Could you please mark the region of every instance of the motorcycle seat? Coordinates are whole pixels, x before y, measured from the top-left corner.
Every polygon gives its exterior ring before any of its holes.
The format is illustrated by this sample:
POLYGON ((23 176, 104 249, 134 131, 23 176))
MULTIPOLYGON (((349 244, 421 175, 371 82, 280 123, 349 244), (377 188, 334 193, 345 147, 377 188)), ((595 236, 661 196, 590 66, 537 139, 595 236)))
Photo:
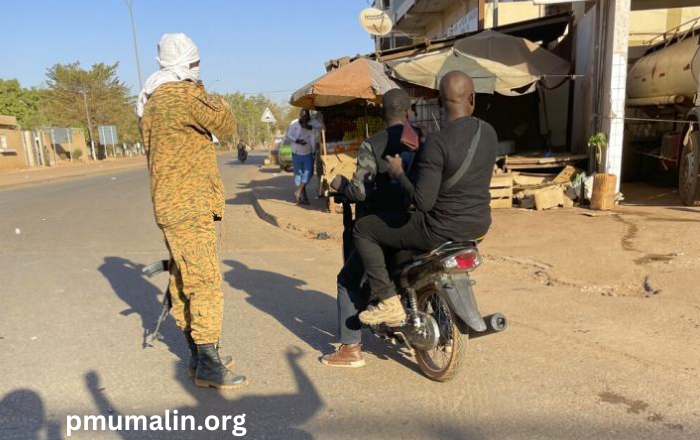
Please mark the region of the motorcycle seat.
POLYGON ((393 255, 393 263, 395 267, 400 267, 409 263, 413 261, 415 257, 419 254, 420 251, 410 250, 401 250, 393 255))
POLYGON ((466 249, 472 249, 477 247, 478 241, 470 241, 457 243, 449 242, 444 243, 440 246, 430 252, 426 252, 414 250, 400 250, 393 255, 392 264, 393 262, 394 267, 400 267, 412 262, 418 262, 436 256, 444 254, 449 252, 466 249))

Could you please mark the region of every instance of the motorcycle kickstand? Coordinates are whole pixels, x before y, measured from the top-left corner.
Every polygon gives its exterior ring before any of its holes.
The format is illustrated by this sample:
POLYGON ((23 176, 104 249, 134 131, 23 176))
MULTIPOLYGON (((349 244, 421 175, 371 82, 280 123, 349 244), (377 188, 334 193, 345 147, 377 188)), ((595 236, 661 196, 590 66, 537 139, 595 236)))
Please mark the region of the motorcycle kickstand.
POLYGON ((405 335, 401 332, 395 332, 394 334, 400 338, 403 343, 408 349, 411 356, 415 356, 416 352, 415 350, 410 343, 405 335))

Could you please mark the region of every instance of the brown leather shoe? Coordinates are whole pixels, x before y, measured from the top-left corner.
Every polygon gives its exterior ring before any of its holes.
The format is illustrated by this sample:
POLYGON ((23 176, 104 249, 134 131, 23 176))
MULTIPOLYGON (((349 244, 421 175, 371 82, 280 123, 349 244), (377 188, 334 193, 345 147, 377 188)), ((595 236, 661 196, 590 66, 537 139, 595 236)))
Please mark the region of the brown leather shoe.
POLYGON ((321 358, 321 362, 326 365, 335 367, 354 368, 358 368, 365 365, 365 361, 363 358, 361 350, 363 344, 341 344, 334 353, 330 353, 325 355, 321 358))

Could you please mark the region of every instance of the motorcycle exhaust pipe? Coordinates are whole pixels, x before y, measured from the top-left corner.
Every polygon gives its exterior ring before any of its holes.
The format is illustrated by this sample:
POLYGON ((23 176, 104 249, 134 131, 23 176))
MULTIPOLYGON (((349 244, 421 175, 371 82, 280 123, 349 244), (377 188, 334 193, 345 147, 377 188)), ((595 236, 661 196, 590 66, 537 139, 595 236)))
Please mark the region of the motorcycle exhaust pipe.
POLYGON ((499 313, 495 313, 482 318, 488 326, 486 330, 482 332, 473 332, 469 334, 470 339, 478 338, 496 333, 503 332, 507 327, 507 319, 503 314, 499 313))

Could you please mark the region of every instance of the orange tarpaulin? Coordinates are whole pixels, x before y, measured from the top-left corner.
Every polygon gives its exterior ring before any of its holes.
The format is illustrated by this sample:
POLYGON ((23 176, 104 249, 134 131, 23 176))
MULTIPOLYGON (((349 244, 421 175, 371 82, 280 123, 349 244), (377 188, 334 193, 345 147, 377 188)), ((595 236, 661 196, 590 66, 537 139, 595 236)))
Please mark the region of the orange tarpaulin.
POLYGON ((360 58, 352 62, 329 72, 296 91, 289 102, 294 106, 307 108, 324 107, 341 104, 357 99, 363 99, 378 102, 386 91, 399 86, 386 75, 384 64, 364 58, 360 58))

